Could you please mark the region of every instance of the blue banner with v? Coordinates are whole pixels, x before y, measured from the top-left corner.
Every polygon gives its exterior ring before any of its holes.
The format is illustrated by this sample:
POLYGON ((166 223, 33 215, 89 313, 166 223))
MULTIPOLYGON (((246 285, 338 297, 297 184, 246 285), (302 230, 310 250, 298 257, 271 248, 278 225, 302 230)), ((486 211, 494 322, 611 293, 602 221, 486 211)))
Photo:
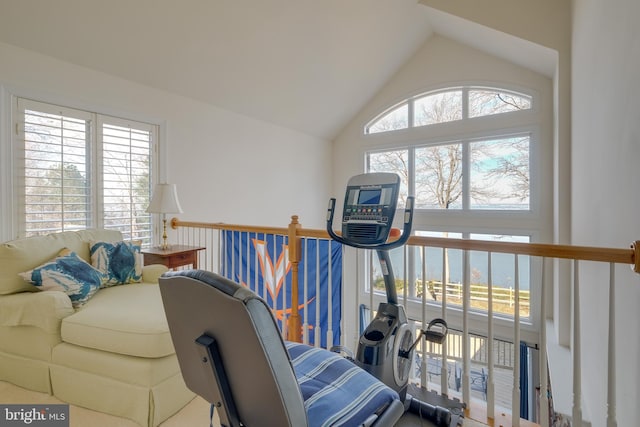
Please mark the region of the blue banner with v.
MULTIPOLYGON (((283 322, 291 315, 291 263, 288 256, 288 236, 261 233, 230 231, 224 230, 222 234, 223 256, 222 275, 249 288, 265 300, 270 307, 282 330, 283 322)), ((342 249, 340 244, 331 240, 306 238, 301 241, 301 257, 298 274, 299 292, 297 304, 304 332, 308 335, 309 343, 313 345, 318 341, 321 347, 327 348, 340 343, 342 307, 342 249), (329 343, 327 338, 330 334, 333 339, 329 343)))

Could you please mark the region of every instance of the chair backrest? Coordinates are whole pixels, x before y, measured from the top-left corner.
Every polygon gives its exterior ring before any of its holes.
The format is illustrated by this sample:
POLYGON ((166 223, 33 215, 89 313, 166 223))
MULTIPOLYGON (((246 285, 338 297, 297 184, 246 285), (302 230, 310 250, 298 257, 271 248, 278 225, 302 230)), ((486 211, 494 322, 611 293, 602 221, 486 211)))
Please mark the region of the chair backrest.
MULTIPOLYGON (((193 391, 215 405, 220 405, 219 400, 224 391, 219 389, 214 371, 203 355, 202 348, 196 341, 203 336, 213 338, 217 346, 230 391, 240 421, 247 426, 284 426, 299 427, 308 425, 304 404, 291 362, 279 330, 270 310, 264 301, 248 289, 214 273, 197 270, 185 270, 166 273, 158 280, 171 335, 185 383, 193 391)), ((233 427, 233 420, 225 421, 224 401, 220 420, 233 427)))

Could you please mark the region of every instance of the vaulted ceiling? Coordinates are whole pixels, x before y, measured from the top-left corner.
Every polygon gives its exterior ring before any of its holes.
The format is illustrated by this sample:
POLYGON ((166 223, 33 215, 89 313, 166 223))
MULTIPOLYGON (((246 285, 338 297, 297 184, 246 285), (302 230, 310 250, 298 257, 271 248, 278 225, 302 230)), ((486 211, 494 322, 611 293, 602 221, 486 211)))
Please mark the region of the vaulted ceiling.
POLYGON ((472 42, 476 35, 454 28, 457 22, 414 0, 57 0, 0 0, 0 41, 149 86, 192 98, 271 123, 321 138, 331 140, 356 113, 429 37, 436 26, 455 39, 457 33, 472 42))
POLYGON ((412 0, 40 0, 0 0, 0 41, 15 45, 146 85, 193 98, 259 119, 329 140, 421 44, 430 34, 426 8, 412 0))

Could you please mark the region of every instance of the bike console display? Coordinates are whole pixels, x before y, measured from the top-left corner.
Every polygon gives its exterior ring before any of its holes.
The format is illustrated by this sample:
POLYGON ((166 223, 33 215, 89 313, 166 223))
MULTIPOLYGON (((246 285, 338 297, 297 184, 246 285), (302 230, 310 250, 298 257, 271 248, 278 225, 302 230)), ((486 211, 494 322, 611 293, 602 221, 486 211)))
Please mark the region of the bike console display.
MULTIPOLYGON (((393 173, 367 173, 354 176, 348 182, 344 200, 341 236, 332 235, 333 238, 345 244, 356 247, 382 249, 390 234, 397 206, 400 184, 400 179, 398 175, 393 173)), ((412 207, 412 198, 408 198, 405 213, 405 229, 410 230, 412 207)), ((333 219, 335 200, 331 198, 327 220, 329 234, 333 219)))
POLYGON ((377 244, 384 243, 387 239, 390 231, 396 208, 399 186, 399 177, 394 174, 376 174, 363 179, 363 175, 355 176, 349 181, 344 204, 342 226, 342 234, 344 238, 363 244, 377 244))

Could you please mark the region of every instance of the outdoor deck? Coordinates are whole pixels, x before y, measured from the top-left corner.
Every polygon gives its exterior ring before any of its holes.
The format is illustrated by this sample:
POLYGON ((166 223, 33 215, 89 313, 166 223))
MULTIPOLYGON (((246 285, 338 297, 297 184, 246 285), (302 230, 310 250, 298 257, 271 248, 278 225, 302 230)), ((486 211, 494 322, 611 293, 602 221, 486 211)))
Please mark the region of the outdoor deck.
MULTIPOLYGON (((483 392, 477 377, 472 374, 472 381, 477 380, 472 384, 471 391, 471 403, 465 411, 465 418, 464 425, 467 426, 485 425, 497 427, 502 426, 506 427, 512 425, 511 410, 511 404, 513 384, 513 370, 495 367, 494 372, 495 398, 495 419, 490 421, 487 417, 486 402, 486 396, 483 392), (473 422, 479 422, 479 424, 473 422)), ((462 400, 462 390, 457 391, 455 371, 450 370, 448 379, 449 397, 452 399, 462 400)), ((435 373, 436 369, 429 369, 434 372, 428 375, 428 382, 426 389, 440 394, 440 375, 435 373)), ((483 368, 486 373, 487 367, 480 364, 471 363, 471 372, 481 372, 483 368)), ((539 425, 525 420, 521 420, 521 426, 526 427, 539 425)), ((454 370, 456 366, 455 362, 448 362, 454 370)))

